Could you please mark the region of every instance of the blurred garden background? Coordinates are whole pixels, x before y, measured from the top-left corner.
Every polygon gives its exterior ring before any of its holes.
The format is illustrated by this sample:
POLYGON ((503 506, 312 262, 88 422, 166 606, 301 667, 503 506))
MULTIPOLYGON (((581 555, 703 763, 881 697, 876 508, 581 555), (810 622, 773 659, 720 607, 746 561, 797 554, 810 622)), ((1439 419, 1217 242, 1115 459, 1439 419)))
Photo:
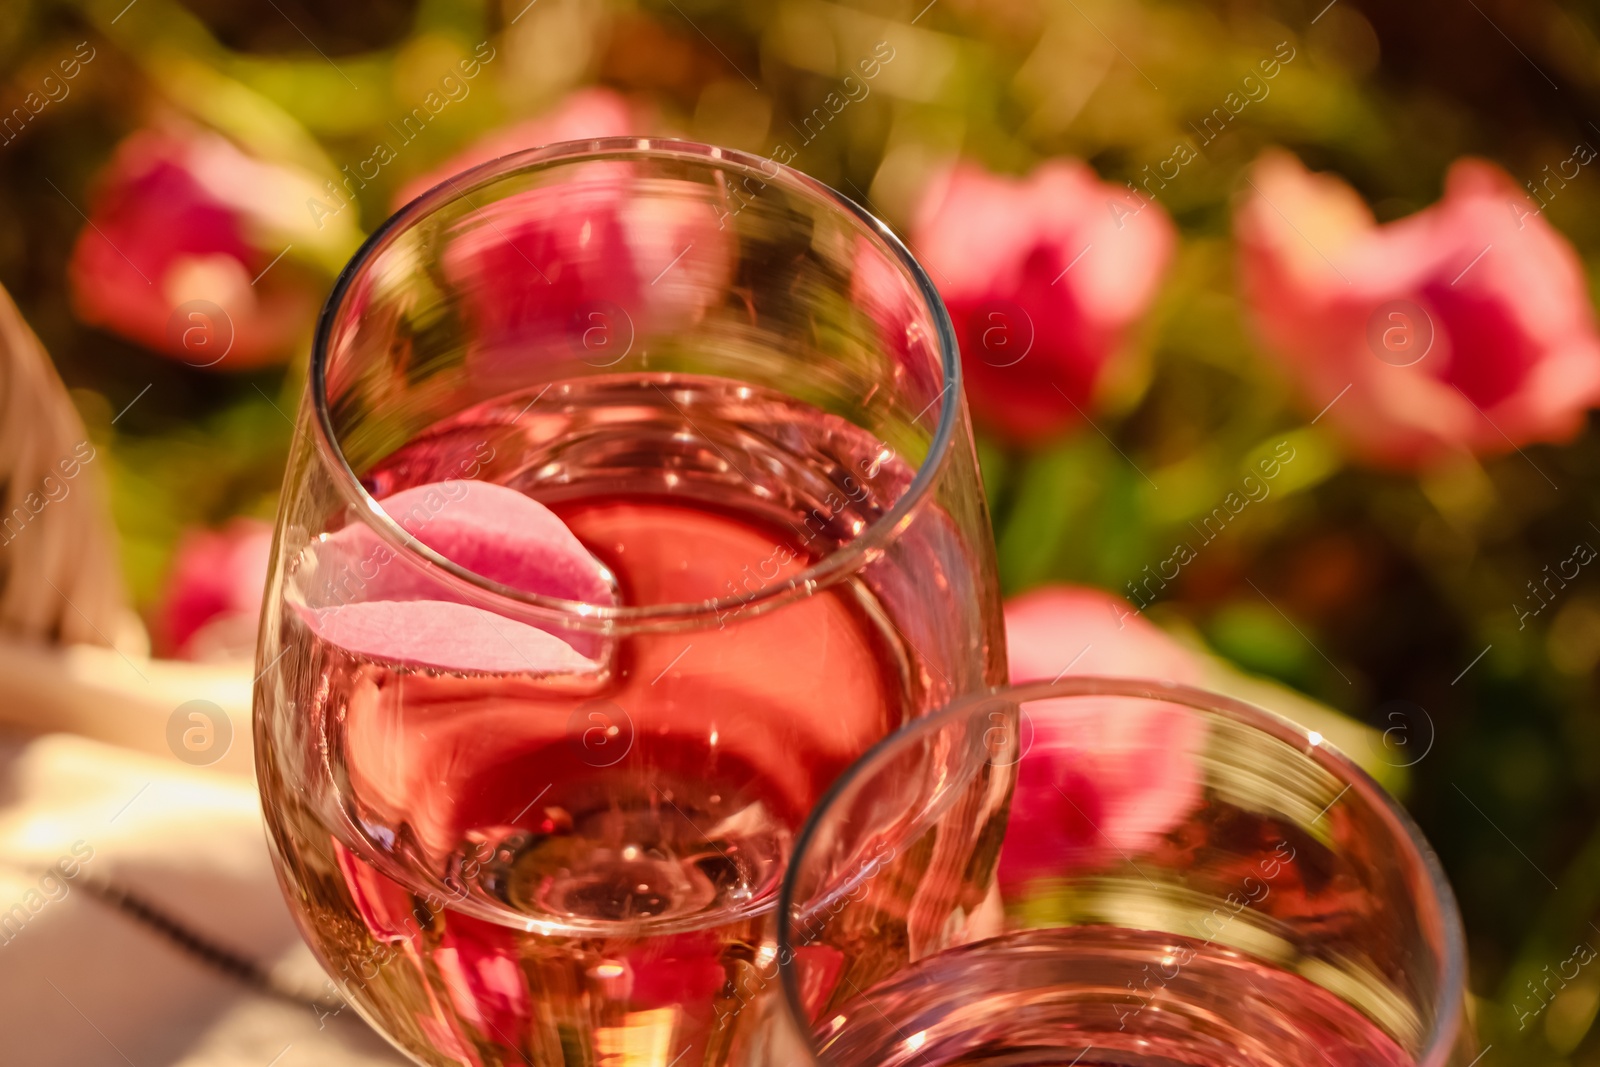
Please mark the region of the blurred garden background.
POLYGON ((52 356, 90 433, 95 464, 109 482, 125 579, 161 654, 207 659, 250 646, 260 571, 318 309, 343 261, 397 205, 460 165, 552 140, 631 132, 692 138, 779 157, 866 205, 912 241, 957 317, 1007 594, 1059 582, 1099 587, 1178 636, 1372 727, 1373 751, 1354 754, 1400 794, 1439 851, 1464 909, 1486 1064, 1600 1064, 1600 967, 1550 986, 1546 970, 1600 940, 1600 580, 1598 569, 1600 352, 1592 307, 1600 255, 1600 4, 1538 0, 1192 0, 734 0, 366 0, 8 0, 0 17, 0 279, 52 356))

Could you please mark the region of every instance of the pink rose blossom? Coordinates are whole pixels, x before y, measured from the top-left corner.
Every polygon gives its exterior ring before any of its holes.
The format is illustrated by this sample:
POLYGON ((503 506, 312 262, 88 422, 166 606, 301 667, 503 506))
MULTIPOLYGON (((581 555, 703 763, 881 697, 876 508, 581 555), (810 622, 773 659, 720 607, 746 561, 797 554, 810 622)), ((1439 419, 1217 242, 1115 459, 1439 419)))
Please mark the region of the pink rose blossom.
POLYGON ((166 651, 179 659, 204 660, 247 657, 253 654, 272 541, 272 526, 258 520, 239 517, 218 531, 191 530, 182 537, 158 612, 159 629, 166 651))
POLYGON ((512 153, 559 142, 649 133, 648 125, 636 114, 624 97, 608 88, 589 88, 574 92, 549 112, 494 132, 476 142, 441 166, 406 183, 394 197, 393 207, 397 209, 446 179, 471 168, 512 153))
POLYGON ((319 301, 318 286, 292 261, 274 262, 311 222, 303 204, 319 190, 309 176, 247 156, 226 139, 210 133, 143 130, 123 141, 98 179, 86 225, 78 236, 68 268, 74 308, 80 320, 197 367, 233 370, 254 368, 285 356, 309 330, 319 301), (224 321, 204 305, 222 309, 224 321))
POLYGON ((575 360, 602 370, 642 351, 649 336, 686 327, 724 295, 732 274, 731 232, 720 229, 710 186, 668 179, 641 180, 627 163, 592 163, 562 179, 485 206, 444 254, 444 275, 460 291, 473 338, 467 359, 479 381, 494 381, 508 388, 547 380, 552 363, 575 360))
MULTIPOLYGON (((660 182, 646 192, 627 163, 593 163, 548 183, 484 206, 445 252, 445 274, 462 295, 473 340, 468 357, 479 381, 496 381, 508 388, 540 379, 551 363, 576 359, 603 370, 641 347, 642 336, 687 325, 726 288, 731 274, 732 252, 705 187, 660 182)), ((514 152, 553 143, 647 132, 647 125, 617 92, 597 88, 577 91, 551 112, 492 134, 436 170, 405 185, 396 200, 397 207, 456 173, 514 152)))
POLYGON ((1380 226, 1356 193, 1336 176, 1311 173, 1287 152, 1271 152, 1258 161, 1236 222, 1244 296, 1261 337, 1298 382, 1308 413, 1327 407, 1326 420, 1368 463, 1397 468, 1423 468, 1455 453, 1493 454, 1532 442, 1563 442, 1582 426, 1584 412, 1600 398, 1600 348, 1581 264, 1570 244, 1537 213, 1534 205, 1504 172, 1482 160, 1462 159, 1449 170, 1443 199, 1414 215, 1380 226))
MULTIPOLYGON (((627 163, 594 163, 558 173, 551 182, 482 206, 445 252, 444 273, 461 295, 473 337, 468 356, 475 378, 510 388, 543 380, 552 363, 574 359, 603 370, 643 348, 645 337, 687 326, 726 291, 732 272, 732 250, 710 187, 686 181, 641 181, 627 163)), ((469 168, 518 151, 564 141, 648 133, 650 126, 619 93, 594 87, 571 94, 551 112, 491 134, 439 168, 408 183, 396 197, 396 207, 469 168)))
POLYGON ((1048 436, 1079 420, 1091 403, 1105 366, 1123 343, 1129 327, 1148 310, 1174 248, 1174 228, 1159 204, 1138 198, 1123 186, 1101 182, 1085 163, 1060 158, 1043 164, 1024 180, 998 176, 965 161, 928 186, 913 225, 914 250, 926 264, 951 313, 962 353, 967 395, 976 416, 998 432, 1025 442, 1048 436))
MULTIPOLYGON (((1150 847, 1196 806, 1201 795, 1195 762, 1205 733, 1202 720, 1182 707, 1138 699, 1074 697, 1025 705, 1022 758, 998 877, 1006 889, 1032 879, 1131 856, 1150 847)), ((1112 595, 1084 588, 1055 585, 1009 600, 1005 613, 1012 683, 1055 679, 1063 674, 1127 677, 1192 684, 1203 678, 1203 662, 1112 595)))

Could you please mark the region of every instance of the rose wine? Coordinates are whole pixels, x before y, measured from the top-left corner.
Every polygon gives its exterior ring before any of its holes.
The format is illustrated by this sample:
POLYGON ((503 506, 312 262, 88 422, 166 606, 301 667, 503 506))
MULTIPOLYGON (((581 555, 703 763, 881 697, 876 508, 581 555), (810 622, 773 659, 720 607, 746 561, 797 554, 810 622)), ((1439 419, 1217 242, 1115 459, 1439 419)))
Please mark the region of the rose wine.
POLYGON ((1084 926, 1014 933, 929 956, 849 1001, 840 1014, 821 1022, 815 1037, 831 1062, 846 1067, 1302 1067, 1413 1067, 1414 1063, 1389 1036, 1358 1011, 1307 978, 1237 952, 1181 936, 1100 926, 1084 926))
POLYGON ((918 519, 897 548, 919 560, 915 576, 865 569, 771 605, 747 599, 784 584, 870 527, 907 489, 913 472, 891 447, 841 419, 777 395, 715 379, 642 375, 579 381, 497 399, 416 435, 363 476, 375 498, 406 502, 409 531, 458 562, 471 558, 500 582, 587 589, 585 600, 631 606, 724 602, 681 626, 602 632, 495 614, 423 576, 363 529, 319 535, 288 566, 280 640, 287 691, 311 696, 259 750, 266 811, 281 874, 307 937, 346 997, 409 1054, 427 1064, 697 1065, 724 1061, 752 1017, 750 993, 775 984, 767 919, 795 831, 823 790, 875 740, 997 669, 994 635, 963 635, 959 653, 940 653, 919 610, 928 588, 955 589, 975 565, 938 515, 918 519), (548 518, 488 506, 510 492, 546 505, 579 543, 540 561, 537 544, 564 545, 558 528, 525 553, 517 541, 548 518))

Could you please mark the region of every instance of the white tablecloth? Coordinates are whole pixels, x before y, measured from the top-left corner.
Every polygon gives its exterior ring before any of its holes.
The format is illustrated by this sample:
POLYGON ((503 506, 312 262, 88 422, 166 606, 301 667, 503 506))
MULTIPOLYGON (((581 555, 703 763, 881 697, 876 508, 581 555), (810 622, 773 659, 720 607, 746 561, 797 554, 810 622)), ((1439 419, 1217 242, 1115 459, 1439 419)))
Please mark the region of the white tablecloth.
POLYGON ((204 938, 268 970, 277 984, 302 989, 312 998, 326 990, 323 976, 293 926, 271 869, 255 789, 247 778, 159 759, 74 736, 57 734, 32 739, 0 738, 0 1063, 45 1067, 335 1067, 406 1064, 348 1008, 320 1020, 314 1008, 269 995, 208 965, 95 892, 95 885, 121 888, 204 938), (48 870, 64 858, 72 879, 48 870))

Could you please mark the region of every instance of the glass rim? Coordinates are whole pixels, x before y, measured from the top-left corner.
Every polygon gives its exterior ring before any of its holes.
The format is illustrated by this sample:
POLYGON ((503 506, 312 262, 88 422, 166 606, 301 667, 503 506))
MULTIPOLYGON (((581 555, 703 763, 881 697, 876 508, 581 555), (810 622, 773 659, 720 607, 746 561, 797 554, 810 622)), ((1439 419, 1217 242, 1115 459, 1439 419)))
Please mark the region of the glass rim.
POLYGON ((615 626, 688 625, 739 610, 761 611, 825 588, 852 574, 901 534, 927 498, 949 459, 962 404, 960 356, 953 323, 932 279, 888 225, 844 194, 796 169, 750 153, 686 140, 626 136, 557 142, 505 155, 445 178, 389 216, 369 235, 342 269, 320 313, 312 345, 309 386, 317 453, 342 499, 368 527, 392 547, 443 573, 451 584, 467 588, 478 597, 512 602, 520 611, 559 621, 572 628, 609 630, 615 626), (463 200, 472 205, 470 193, 508 175, 591 161, 644 159, 678 162, 754 176, 851 216, 870 234, 909 280, 931 318, 939 354, 942 406, 927 452, 901 498, 854 538, 792 575, 756 591, 698 601, 645 605, 605 605, 530 593, 476 574, 411 536, 368 491, 350 465, 334 429, 327 389, 327 371, 333 336, 353 284, 378 253, 399 234, 446 204, 463 200))
POLYGON ((1227 695, 1173 682, 1119 677, 1079 675, 1061 679, 1003 685, 962 697, 927 715, 911 721, 874 744, 830 785, 813 807, 793 845, 780 888, 776 909, 776 957, 780 972, 784 1015, 795 1029, 812 1064, 830 1065, 817 1047, 801 995, 790 933, 796 879, 813 839, 839 799, 856 782, 876 772, 908 746, 998 700, 1020 704, 1049 699, 1111 696, 1161 701, 1219 715, 1299 748, 1382 814, 1427 875, 1427 890, 1437 904, 1444 935, 1440 982, 1430 1006, 1433 1018, 1416 1061, 1416 1067, 1445 1067, 1463 1021, 1466 974, 1465 933, 1457 902, 1434 850, 1401 804, 1360 766, 1321 736, 1277 713, 1227 695))

